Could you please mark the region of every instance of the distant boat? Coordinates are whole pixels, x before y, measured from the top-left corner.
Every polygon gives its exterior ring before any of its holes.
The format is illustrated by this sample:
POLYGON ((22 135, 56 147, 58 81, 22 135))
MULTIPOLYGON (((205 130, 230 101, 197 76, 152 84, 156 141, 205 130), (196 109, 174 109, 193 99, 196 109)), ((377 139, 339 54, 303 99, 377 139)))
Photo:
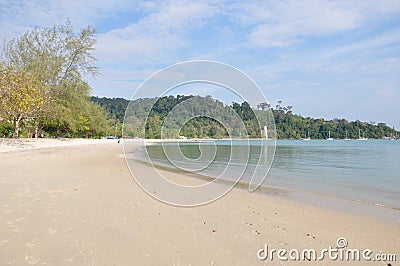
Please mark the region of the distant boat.
POLYGON ((367 140, 367 137, 366 139, 363 132, 363 137, 361 137, 361 132, 359 129, 359 136, 358 140, 367 140))
POLYGON ((332 138, 331 138, 330 134, 330 130, 328 133, 328 137, 329 138, 325 139, 330 141, 334 139, 332 138))
POLYGON ((348 133, 346 129, 346 136, 344 140, 346 141, 350 141, 351 139, 352 138, 348 138, 348 133))
POLYGON ((311 140, 309 134, 306 134, 307 131, 306 130, 304 135, 306 136, 301 140, 303 140, 307 141, 311 140))

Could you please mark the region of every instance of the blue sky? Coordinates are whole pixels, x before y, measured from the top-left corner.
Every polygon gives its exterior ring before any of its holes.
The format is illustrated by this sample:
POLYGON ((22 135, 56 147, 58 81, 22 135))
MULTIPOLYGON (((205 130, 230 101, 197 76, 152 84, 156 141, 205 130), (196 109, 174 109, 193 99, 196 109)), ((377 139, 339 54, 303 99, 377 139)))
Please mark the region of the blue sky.
POLYGON ((10 39, 35 26, 44 27, 64 23, 68 17, 77 29, 90 25, 96 28, 98 41, 95 53, 103 76, 89 81, 93 89, 92 95, 130 98, 139 85, 154 72, 178 62, 196 59, 214 60, 229 64, 245 72, 259 85, 269 102, 274 103, 281 99, 284 104, 294 106, 294 112, 307 116, 331 119, 337 117, 355 120, 383 122, 400 130, 399 100, 400 96, 400 0, 332 1, 276 1, 163 1, 95 0, 91 1, 71 0, 53 1, 49 0, 11 1, 0 0, 0 39, 10 39))

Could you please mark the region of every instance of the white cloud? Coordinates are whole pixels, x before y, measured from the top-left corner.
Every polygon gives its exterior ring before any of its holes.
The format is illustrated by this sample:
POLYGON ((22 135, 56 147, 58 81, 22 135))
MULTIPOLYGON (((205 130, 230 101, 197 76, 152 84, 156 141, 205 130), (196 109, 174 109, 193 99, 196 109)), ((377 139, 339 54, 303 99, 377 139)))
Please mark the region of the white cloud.
POLYGON ((347 56, 351 53, 358 53, 362 51, 373 51, 380 48, 383 48, 390 45, 398 45, 400 42, 400 30, 393 30, 384 32, 372 37, 369 37, 365 39, 357 41, 347 45, 337 48, 332 49, 322 56, 327 58, 332 57, 343 56, 341 55, 347 56))
POLYGON ((75 26, 82 27, 95 22, 100 19, 110 16, 118 10, 137 9, 142 8, 134 2, 136 1, 122 0, 112 0, 114 1, 102 0, 85 1, 77 0, 61 0, 57 1, 47 0, 22 0, 18 1, 1 1, 0 8, 1 15, 0 20, 1 37, 7 39, 15 37, 21 34, 27 30, 34 27, 47 27, 56 24, 60 24, 65 22, 67 18, 71 20, 75 26))
POLYGON ((249 28, 248 39, 245 44, 251 47, 269 48, 272 47, 283 47, 292 45, 302 41, 304 37, 321 36, 326 36, 337 33, 344 32, 358 28, 365 24, 378 19, 382 19, 382 14, 394 14, 399 12, 400 8, 400 1, 337 1, 321 0, 303 1, 290 0, 288 1, 270 1, 245 3, 232 5, 230 16, 232 20, 249 28))
POLYGON ((168 59, 169 62, 174 62, 178 56, 177 52, 182 48, 190 44, 190 40, 185 36, 190 32, 206 23, 207 19, 215 14, 215 8, 204 3, 178 3, 162 4, 158 10, 137 22, 124 28, 113 30, 105 34, 99 36, 97 49, 97 53, 105 63, 115 63, 128 60, 132 62, 139 63, 151 62, 156 63, 168 59))

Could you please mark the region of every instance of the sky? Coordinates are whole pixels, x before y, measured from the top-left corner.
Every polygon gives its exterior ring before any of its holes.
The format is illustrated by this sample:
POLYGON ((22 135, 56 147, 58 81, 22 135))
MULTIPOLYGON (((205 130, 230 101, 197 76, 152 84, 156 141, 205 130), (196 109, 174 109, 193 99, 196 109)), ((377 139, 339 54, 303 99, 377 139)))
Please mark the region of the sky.
POLYGON ((137 88, 152 74, 173 64, 190 60, 211 60, 228 64, 244 72, 256 82, 272 106, 280 99, 284 105, 292 105, 295 113, 316 118, 341 118, 371 122, 384 122, 400 131, 400 0, 333 1, 325 0, 315 0, 210 1, 169 1, 93 0, 89 1, 73 0, 32 0, 10 1, 0 0, 0 40, 8 40, 18 36, 33 27, 47 27, 57 24, 63 24, 69 18, 77 30, 90 25, 98 30, 95 54, 101 73, 101 77, 87 79, 92 88, 92 95, 98 96, 131 98, 137 88))

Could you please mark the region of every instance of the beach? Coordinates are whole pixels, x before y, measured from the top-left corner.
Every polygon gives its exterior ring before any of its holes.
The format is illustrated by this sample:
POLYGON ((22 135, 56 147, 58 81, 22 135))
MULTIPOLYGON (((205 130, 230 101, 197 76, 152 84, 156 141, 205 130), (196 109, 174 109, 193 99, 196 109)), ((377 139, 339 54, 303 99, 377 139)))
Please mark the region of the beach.
MULTIPOLYGON (((0 265, 204 265, 267 265, 308 264, 339 265, 341 259, 331 260, 327 255, 323 261, 284 261, 277 258, 262 260, 258 257, 266 254, 259 249, 284 249, 288 251, 292 249, 314 249, 318 252, 329 247, 337 248, 339 237, 347 240, 347 249, 372 250, 371 259, 377 254, 395 254, 400 261, 400 223, 366 215, 308 204, 273 194, 250 193, 244 189, 235 188, 219 200, 203 206, 190 208, 176 207, 158 201, 144 192, 132 177, 126 165, 122 144, 114 140, 76 140, 72 141, 42 140, 9 144, 2 140, 0 158, 0 265)), ((198 181, 179 173, 163 172, 173 180, 182 180, 191 184, 198 181)), ((144 177, 149 171, 148 166, 138 163, 135 167, 144 177)), ((388 262, 370 261, 370 265, 387 265, 388 262)), ((367 265, 362 259, 359 263, 351 260, 350 264, 367 265)), ((399 262, 390 262, 394 266, 399 262)))

